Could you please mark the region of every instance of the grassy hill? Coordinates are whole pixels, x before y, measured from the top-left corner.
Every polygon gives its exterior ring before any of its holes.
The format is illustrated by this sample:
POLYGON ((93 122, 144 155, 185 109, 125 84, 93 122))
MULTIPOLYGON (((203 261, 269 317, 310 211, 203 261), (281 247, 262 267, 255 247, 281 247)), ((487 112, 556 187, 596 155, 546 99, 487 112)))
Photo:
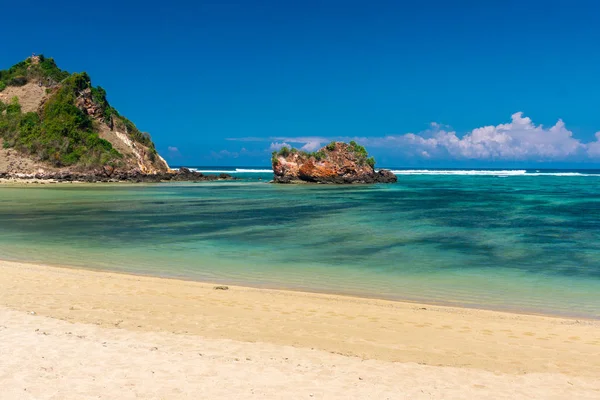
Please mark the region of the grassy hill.
POLYGON ((0 137, 4 149, 14 149, 23 156, 56 168, 66 168, 92 169, 108 165, 122 169, 139 169, 143 172, 150 173, 168 169, 166 163, 158 156, 153 142, 147 133, 143 133, 131 122, 110 105, 106 97, 106 91, 100 87, 94 87, 87 73, 70 73, 60 69, 52 59, 41 55, 31 57, 5 70, 0 70, 0 137), (27 103, 27 110, 22 106, 27 103))

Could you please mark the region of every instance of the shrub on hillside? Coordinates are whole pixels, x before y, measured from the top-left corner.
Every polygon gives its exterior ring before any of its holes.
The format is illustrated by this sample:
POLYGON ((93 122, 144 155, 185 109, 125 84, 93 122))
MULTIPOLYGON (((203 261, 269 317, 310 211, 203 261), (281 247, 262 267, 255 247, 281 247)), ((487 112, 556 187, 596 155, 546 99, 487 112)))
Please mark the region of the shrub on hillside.
POLYGON ((42 73, 42 77, 49 78, 55 82, 59 83, 71 75, 66 71, 61 70, 55 63, 54 59, 50 58, 45 58, 42 54, 40 57, 39 69, 42 73))
POLYGON ((316 152, 311 154, 317 161, 321 161, 325 159, 327 157, 326 153, 322 150, 316 152))
POLYGON ((283 146, 279 151, 277 154, 278 156, 287 157, 290 155, 291 151, 289 147, 287 146, 283 146))
POLYGON ((14 147, 20 151, 34 156, 43 161, 49 161, 58 166, 67 166, 84 162, 87 166, 98 165, 112 161, 116 161, 122 156, 112 146, 110 142, 99 138, 98 134, 93 131, 93 122, 88 115, 74 105, 75 92, 82 84, 86 80, 85 76, 76 74, 72 77, 52 96, 47 101, 40 115, 33 112, 23 114, 17 98, 13 99, 10 104, 1 106, 7 111, 0 114, 0 136, 5 140, 5 146, 14 147))
POLYGON ((111 143, 98 137, 96 123, 88 114, 77 107, 77 100, 88 88, 91 92, 92 100, 101 111, 104 121, 112 127, 113 122, 126 131, 131 139, 148 147, 148 158, 152 161, 157 160, 157 152, 149 134, 141 131, 130 121, 121 115, 107 102, 105 90, 101 87, 93 87, 87 73, 71 74, 58 68, 53 59, 40 55, 38 64, 29 58, 13 66, 7 70, 0 70, 0 91, 11 85, 15 86, 33 82, 54 86, 52 89, 46 89, 46 93, 51 95, 40 112, 23 114, 17 98, 7 104, 0 102, 0 134, 5 147, 13 147, 36 158, 49 161, 58 166, 76 165, 91 166, 110 164, 117 166, 123 156, 112 147, 111 143))
POLYGON ((31 58, 14 65, 7 70, 0 71, 0 91, 7 86, 22 86, 31 81, 39 81, 45 84, 54 84, 59 83, 71 75, 67 71, 60 70, 52 58, 45 58, 42 54, 39 57, 39 63, 33 64, 31 58))
POLYGON ((354 141, 350 141, 349 144, 352 151, 359 157, 365 157, 365 159, 368 155, 367 151, 366 151, 365 147, 362 146, 358 144, 354 141))
POLYGON ((21 113, 21 105, 20 105, 18 97, 16 97, 16 96, 12 98, 10 103, 6 106, 6 113, 8 116, 12 116, 17 115, 21 113))
POLYGON ((15 76, 17 77, 13 77, 8 83, 9 86, 24 86, 28 81, 27 77, 23 76, 15 76))

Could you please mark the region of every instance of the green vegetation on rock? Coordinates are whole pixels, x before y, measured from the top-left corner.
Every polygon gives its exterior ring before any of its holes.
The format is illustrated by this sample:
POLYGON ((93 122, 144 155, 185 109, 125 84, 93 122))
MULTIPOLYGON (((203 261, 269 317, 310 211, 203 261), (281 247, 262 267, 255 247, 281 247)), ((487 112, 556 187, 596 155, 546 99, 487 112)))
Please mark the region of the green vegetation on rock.
MULTIPOLYGON (((278 163, 278 157, 287 157, 291 154, 298 153, 308 158, 313 157, 318 161, 326 160, 328 152, 332 152, 335 151, 337 142, 333 141, 323 148, 315 152, 307 152, 284 146, 278 151, 274 151, 272 154, 272 163, 278 163)), ((359 165, 364 165, 366 164, 374 168, 375 164, 375 160, 373 157, 369 157, 366 148, 351 140, 348 145, 349 150, 354 153, 358 161, 359 165)))
POLYGON ((31 81, 39 81, 45 84, 57 84, 69 77, 69 73, 60 69, 52 58, 45 58, 42 54, 38 58, 39 62, 35 63, 29 58, 13 66, 7 70, 0 70, 0 91, 2 91, 8 86, 22 86, 31 81))
POLYGON ((111 143, 98 137, 98 133, 94 132, 94 121, 74 104, 77 91, 89 84, 89 76, 82 74, 73 74, 63 82, 56 92, 47 100, 39 114, 35 112, 22 113, 21 108, 16 97, 12 99, 11 103, 0 108, 6 108, 6 112, 0 114, 0 137, 4 138, 4 148, 14 148, 23 153, 28 154, 41 161, 47 161, 56 166, 67 166, 80 163, 86 167, 114 163, 120 159, 121 155, 113 149, 111 143))
POLYGON ((158 154, 149 135, 140 131, 131 121, 119 114, 115 108, 111 107, 106 98, 106 91, 100 87, 93 87, 89 76, 85 72, 70 74, 59 69, 53 59, 39 56, 35 62, 30 58, 15 65, 7 70, 0 71, 0 92, 11 86, 22 86, 31 82, 47 87, 46 92, 49 96, 37 112, 23 113, 16 97, 7 104, 0 102, 0 136, 3 140, 3 147, 15 149, 40 161, 47 161, 58 167, 77 165, 85 168, 106 165, 119 166, 123 157, 110 142, 99 137, 99 124, 104 123, 111 127, 116 126, 134 141, 148 147, 148 156, 153 162, 158 154), (89 103, 95 112, 89 113, 85 107, 89 103))
POLYGON ((367 150, 362 146, 358 144, 354 141, 350 141, 349 144, 351 151, 353 151, 357 157, 359 161, 359 163, 365 163, 374 168, 375 164, 375 160, 373 157, 369 157, 368 154, 367 150))

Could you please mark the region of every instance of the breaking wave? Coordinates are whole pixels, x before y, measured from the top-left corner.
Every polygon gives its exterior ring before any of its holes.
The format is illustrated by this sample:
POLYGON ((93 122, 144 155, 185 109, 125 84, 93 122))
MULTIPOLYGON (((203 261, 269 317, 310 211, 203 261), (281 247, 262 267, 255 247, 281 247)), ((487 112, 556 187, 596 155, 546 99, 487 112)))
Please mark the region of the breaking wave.
POLYGON ((585 176, 595 176, 600 177, 600 174, 595 174, 575 172, 541 172, 537 170, 534 173, 526 170, 430 170, 424 169, 422 170, 392 170, 392 173, 399 175, 459 175, 482 176, 494 176, 498 177, 521 176, 568 176, 572 177, 585 176))
MULTIPOLYGON (((244 169, 240 168, 230 169, 215 169, 213 170, 209 169, 189 168, 190 171, 198 172, 203 173, 229 173, 227 174, 236 173, 271 173, 274 172, 270 169, 244 169)), ((179 168, 172 168, 175 170, 179 170, 179 168)))

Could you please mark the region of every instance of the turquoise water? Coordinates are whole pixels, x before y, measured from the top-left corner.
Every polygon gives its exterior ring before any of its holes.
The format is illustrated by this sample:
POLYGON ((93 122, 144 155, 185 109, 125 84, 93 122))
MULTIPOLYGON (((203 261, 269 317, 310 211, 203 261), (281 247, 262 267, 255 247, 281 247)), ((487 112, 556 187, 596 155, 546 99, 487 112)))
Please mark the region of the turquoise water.
POLYGON ((391 185, 355 186, 287 186, 266 184, 271 175, 263 172, 238 172, 243 181, 230 182, 141 185, 60 185, 0 186, 0 259, 18 260, 267 287, 287 288, 518 311, 600 318, 600 176, 593 172, 457 171, 398 171, 399 183, 391 185))

